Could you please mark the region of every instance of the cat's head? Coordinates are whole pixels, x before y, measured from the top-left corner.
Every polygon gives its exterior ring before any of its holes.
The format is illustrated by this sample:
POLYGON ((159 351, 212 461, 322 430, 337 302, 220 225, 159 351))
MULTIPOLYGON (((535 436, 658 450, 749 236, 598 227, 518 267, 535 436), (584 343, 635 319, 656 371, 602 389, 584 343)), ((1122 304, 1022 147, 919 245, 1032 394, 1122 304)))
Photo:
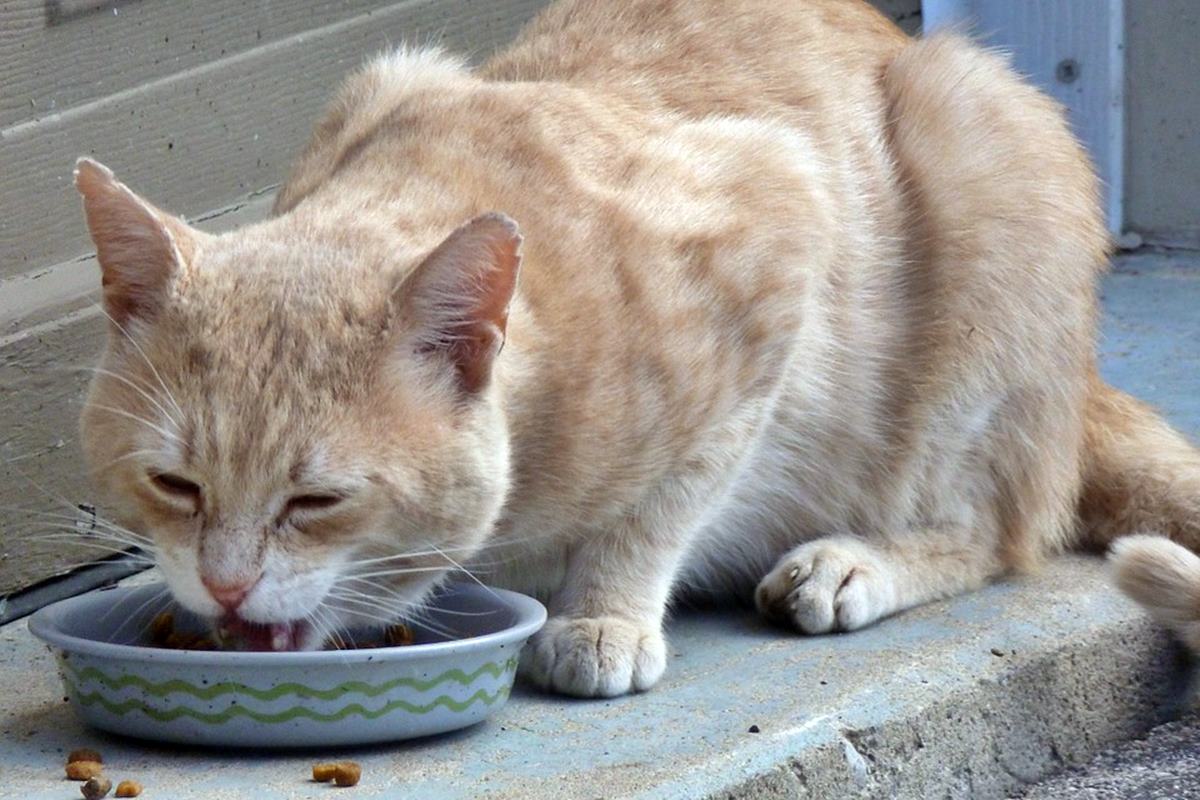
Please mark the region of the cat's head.
POLYGON ((421 600, 455 563, 465 559, 485 541, 496 521, 509 484, 508 439, 493 377, 518 272, 520 237, 511 219, 487 214, 433 241, 390 233, 385 225, 329 224, 313 218, 279 218, 223 236, 206 235, 145 202, 96 162, 80 160, 75 175, 102 272, 103 307, 110 319, 109 341, 82 413, 82 441, 95 482, 123 523, 154 539, 157 561, 179 603, 199 614, 228 620, 259 645, 283 650, 314 647, 329 627, 392 615, 421 600))

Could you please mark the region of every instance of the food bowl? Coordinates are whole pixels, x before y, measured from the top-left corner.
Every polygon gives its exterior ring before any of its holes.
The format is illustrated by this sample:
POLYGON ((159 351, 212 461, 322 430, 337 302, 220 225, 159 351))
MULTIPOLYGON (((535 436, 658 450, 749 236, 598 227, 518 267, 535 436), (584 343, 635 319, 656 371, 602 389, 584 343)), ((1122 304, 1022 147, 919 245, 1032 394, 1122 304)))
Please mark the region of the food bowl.
POLYGON ((522 644, 545 622, 546 611, 538 601, 518 593, 472 585, 454 585, 435 597, 420 621, 412 624, 417 642, 406 646, 308 652, 263 652, 175 650, 144 646, 151 621, 164 610, 172 610, 181 629, 201 630, 202 622, 175 607, 162 583, 137 587, 115 587, 64 600, 39 610, 30 620, 30 631, 54 650, 68 698, 84 722, 97 728, 139 738, 214 746, 319 747, 385 742, 442 733, 475 724, 501 708, 509 697, 522 644))

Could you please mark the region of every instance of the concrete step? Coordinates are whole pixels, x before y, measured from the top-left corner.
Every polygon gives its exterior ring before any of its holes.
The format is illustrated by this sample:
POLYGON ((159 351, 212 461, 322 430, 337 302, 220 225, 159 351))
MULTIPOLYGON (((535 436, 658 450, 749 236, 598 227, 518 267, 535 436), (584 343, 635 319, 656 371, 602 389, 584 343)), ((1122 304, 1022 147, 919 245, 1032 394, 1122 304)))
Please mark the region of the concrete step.
MULTIPOLYGON (((495 719, 459 734, 339 754, 361 762, 364 775, 354 797, 473 798, 656 798, 929 797, 1002 798, 1063 767, 1079 764, 1112 743, 1135 737, 1176 713, 1186 693, 1186 664, 1176 646, 1108 586, 1100 559, 1074 555, 1052 563, 1041 575, 1003 582, 971 595, 917 609, 855 634, 805 638, 769 627, 749 611, 682 611, 670 626, 671 662, 663 683, 644 695, 604 701, 577 701, 519 690, 495 719)), ((308 782, 310 765, 331 753, 241 753, 158 747, 84 730, 64 702, 50 655, 18 621, 0 632, 0 766, 4 788, 26 798, 63 798, 77 791, 62 779, 63 754, 81 745, 101 749, 112 777, 133 776, 147 786, 147 796, 182 798, 294 798, 327 790, 308 782)))

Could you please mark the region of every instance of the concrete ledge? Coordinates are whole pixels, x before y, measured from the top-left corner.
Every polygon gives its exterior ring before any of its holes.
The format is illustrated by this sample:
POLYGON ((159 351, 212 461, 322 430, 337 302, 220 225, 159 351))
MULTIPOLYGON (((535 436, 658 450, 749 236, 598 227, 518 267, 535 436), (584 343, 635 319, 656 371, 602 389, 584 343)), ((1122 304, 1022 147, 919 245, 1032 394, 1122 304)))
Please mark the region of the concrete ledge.
MULTIPOLYGON (((649 694, 610 701, 581 702, 520 691, 497 718, 462 733, 343 754, 361 762, 365 773, 354 797, 481 798, 593 798, 1001 797, 1064 766, 1080 763, 1109 744, 1139 734, 1177 711, 1186 694, 1187 666, 1176 646, 1108 586, 1100 560, 1075 555, 1054 563, 1040 576, 1007 581, 975 594, 915 610, 860 633, 806 639, 767 627, 751 612, 682 611, 670 628, 672 661, 664 682, 649 694)), ((109 737, 83 729, 64 703, 50 657, 21 622, 0 629, 0 765, 5 788, 28 798, 62 798, 76 793, 62 778, 63 753, 86 744, 102 750, 112 776, 136 777, 156 797, 267 798, 310 797, 327 789, 306 782, 310 765, 331 753, 235 753, 169 748, 109 737)))

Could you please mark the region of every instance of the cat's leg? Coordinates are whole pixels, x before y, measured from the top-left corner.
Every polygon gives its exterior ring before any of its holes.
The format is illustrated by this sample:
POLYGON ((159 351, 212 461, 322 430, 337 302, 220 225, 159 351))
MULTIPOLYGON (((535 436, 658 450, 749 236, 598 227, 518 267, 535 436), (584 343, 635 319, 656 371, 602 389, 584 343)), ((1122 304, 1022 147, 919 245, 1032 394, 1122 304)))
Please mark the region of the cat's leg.
POLYGON ((711 445, 700 456, 689 459, 614 526, 587 537, 571 550, 562 584, 549 600, 550 620, 528 645, 521 661, 522 673, 540 687, 576 696, 614 696, 648 689, 658 681, 666 667, 666 645, 662 628, 667 602, 681 562, 692 540, 723 502, 742 467, 766 410, 764 403, 753 403, 709 440, 711 445))
POLYGON ((528 645, 520 666, 524 675, 542 688, 582 697, 611 696, 649 689, 661 676, 666 666, 666 646, 662 628, 663 615, 675 572, 687 539, 680 521, 661 517, 659 524, 644 525, 644 515, 602 533, 577 547, 571 555, 562 588, 550 599, 550 619, 528 645))
POLYGON ((897 611, 979 587, 1004 569, 993 546, 983 545, 969 530, 956 528, 912 531, 894 541, 834 535, 804 543, 785 553, 759 584, 755 594, 756 605, 765 616, 809 634, 856 630, 897 611))

